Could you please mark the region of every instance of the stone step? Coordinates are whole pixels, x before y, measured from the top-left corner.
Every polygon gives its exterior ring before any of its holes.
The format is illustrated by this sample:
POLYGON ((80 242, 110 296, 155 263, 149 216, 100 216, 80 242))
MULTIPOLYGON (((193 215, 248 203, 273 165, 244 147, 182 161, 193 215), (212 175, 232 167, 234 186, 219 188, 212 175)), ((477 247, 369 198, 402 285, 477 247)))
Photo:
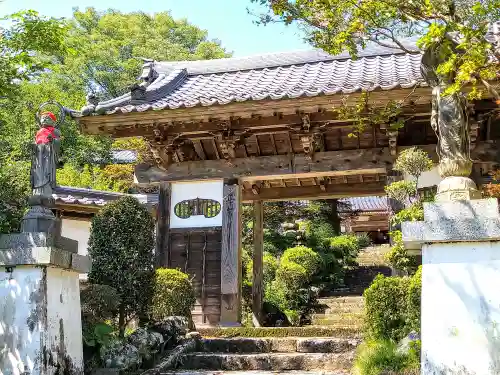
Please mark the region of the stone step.
POLYGON ((184 355, 180 360, 183 369, 190 369, 244 371, 259 370, 272 371, 295 370, 326 370, 330 371, 341 370, 349 370, 352 366, 355 351, 353 350, 347 353, 270 353, 248 354, 206 353, 193 353, 184 355))
POLYGON ((341 304, 356 306, 364 306, 364 298, 365 297, 356 295, 357 296, 343 296, 327 297, 319 298, 318 301, 319 304, 329 306, 338 306, 341 304))
POLYGON ((293 327, 262 327, 258 328, 248 327, 240 327, 224 328, 220 327, 204 328, 198 328, 197 331, 205 338, 221 337, 230 338, 240 337, 259 338, 269 338, 300 337, 304 338, 317 337, 353 338, 360 337, 359 328, 346 325, 344 326, 340 325, 334 327, 330 326, 315 326, 293 327))
POLYGON ((348 352, 355 349, 360 343, 360 339, 330 338, 204 338, 199 341, 197 351, 207 353, 211 352, 226 353, 269 353, 273 352, 290 353, 296 352, 301 353, 339 353, 348 352))
POLYGON ((364 306, 359 304, 357 305, 355 304, 339 303, 336 305, 329 305, 331 306, 324 305, 320 305, 316 310, 318 313, 329 314, 357 313, 362 314, 364 311, 364 306))
POLYGON ((298 375, 347 375, 350 373, 347 371, 282 371, 277 372, 275 371, 231 371, 209 370, 176 370, 174 371, 162 372, 161 375, 273 375, 277 374, 298 375))
POLYGON ((317 317, 312 320, 313 325, 334 326, 343 325, 343 326, 347 325, 351 327, 357 327, 358 329, 362 327, 363 323, 363 317, 317 317))

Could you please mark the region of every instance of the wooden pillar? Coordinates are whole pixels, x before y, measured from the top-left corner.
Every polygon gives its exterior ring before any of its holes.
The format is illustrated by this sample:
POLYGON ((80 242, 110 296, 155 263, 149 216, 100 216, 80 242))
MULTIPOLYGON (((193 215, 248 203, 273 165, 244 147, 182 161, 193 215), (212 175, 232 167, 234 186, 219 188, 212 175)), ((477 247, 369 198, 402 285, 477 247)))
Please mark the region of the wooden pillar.
POLYGON ((240 324, 240 320, 241 272, 240 233, 241 226, 240 223, 240 189, 238 184, 234 181, 225 182, 223 187, 222 228, 221 270, 221 315, 220 326, 235 326, 240 324))
POLYGON ((162 182, 160 184, 158 208, 157 209, 156 238, 156 257, 155 261, 156 267, 169 267, 170 261, 170 257, 169 248, 170 244, 169 237, 169 221, 170 209, 171 187, 169 183, 162 182))
POLYGON ((254 201, 254 212, 253 235, 254 242, 253 259, 253 272, 252 295, 252 319, 255 327, 260 327, 262 323, 263 283, 263 207, 263 201, 254 201))

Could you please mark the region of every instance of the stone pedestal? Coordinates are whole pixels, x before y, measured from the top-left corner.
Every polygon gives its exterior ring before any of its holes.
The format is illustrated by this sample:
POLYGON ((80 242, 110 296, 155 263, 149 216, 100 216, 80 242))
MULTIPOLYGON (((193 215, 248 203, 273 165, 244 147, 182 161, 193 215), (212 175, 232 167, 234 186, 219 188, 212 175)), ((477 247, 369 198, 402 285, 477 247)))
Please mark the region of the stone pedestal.
POLYGON ((500 374, 500 219, 497 199, 482 199, 480 200, 445 201, 424 204, 424 222, 407 222, 402 224, 403 240, 408 248, 422 251, 422 315, 421 326, 422 348, 422 374, 429 375, 439 374, 488 375, 500 374))
POLYGON ((0 236, 0 375, 19 375, 23 374, 38 375, 83 375, 83 355, 80 299, 79 273, 89 272, 90 266, 90 259, 77 254, 77 242, 63 237, 52 236, 46 233, 35 232, 0 236))

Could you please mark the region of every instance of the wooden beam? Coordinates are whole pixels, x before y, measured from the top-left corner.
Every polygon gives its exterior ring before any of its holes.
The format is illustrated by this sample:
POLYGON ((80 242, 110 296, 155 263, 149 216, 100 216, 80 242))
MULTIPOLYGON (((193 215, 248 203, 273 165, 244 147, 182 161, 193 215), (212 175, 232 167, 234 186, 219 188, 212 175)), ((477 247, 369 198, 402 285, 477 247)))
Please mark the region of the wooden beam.
POLYGON ((393 161, 388 148, 379 148, 375 149, 347 150, 315 153, 313 160, 302 154, 264 156, 248 158, 237 158, 230 161, 222 160, 214 160, 194 161, 172 164, 164 169, 144 164, 137 165, 135 172, 139 183, 148 183, 162 181, 176 181, 229 178, 242 178, 247 180, 296 178, 300 176, 304 178, 311 177, 366 173, 384 173, 387 167, 391 166, 393 161))
POLYGON ((261 189, 259 194, 255 195, 252 191, 243 191, 242 197, 242 201, 246 203, 262 200, 267 201, 303 200, 326 199, 336 199, 355 196, 385 195, 384 189, 385 183, 379 182, 380 183, 348 184, 329 184, 324 187, 324 191, 321 186, 309 186, 293 187, 279 188, 261 189))
POLYGON ((253 258, 253 270, 252 293, 252 319, 255 327, 259 327, 263 324, 262 317, 263 289, 263 244, 264 240, 263 231, 263 201, 254 201, 254 213, 253 236, 254 241, 253 258))
POLYGON ((220 324, 223 326, 233 326, 239 323, 240 317, 240 288, 241 274, 240 270, 241 266, 240 241, 240 188, 237 184, 225 182, 223 188, 222 221, 222 238, 221 261, 221 320, 220 324))
MULTIPOLYGON (((314 122, 323 115, 324 121, 332 121, 327 119, 332 116, 332 112, 317 112, 318 107, 327 108, 343 104, 343 95, 329 96, 308 97, 283 100, 248 101, 241 103, 234 103, 222 106, 217 106, 171 109, 156 111, 121 113, 110 115, 90 116, 78 118, 84 132, 88 134, 111 134, 120 127, 127 126, 127 136, 142 135, 152 131, 154 124, 167 125, 172 127, 172 132, 183 132, 192 130, 198 131, 202 128, 212 129, 211 125, 219 126, 220 121, 209 121, 215 119, 220 120, 225 119, 240 118, 238 126, 242 128, 247 128, 265 121, 286 123, 291 124, 289 116, 293 116, 298 124, 302 123, 300 116, 296 113, 298 108, 302 112, 311 114, 311 122, 314 122), (251 113, 269 113, 282 112, 283 116, 270 116, 260 119, 251 117, 251 113)), ((413 91, 414 98, 418 98, 417 106, 422 105, 430 107, 431 89, 425 88, 393 90, 389 91, 383 90, 372 92, 370 98, 382 107, 387 102, 403 98, 413 91)), ((348 96, 348 105, 356 105, 362 93, 353 93, 348 96)), ((414 107, 409 107, 409 111, 414 114, 416 112, 414 107)))
POLYGON ((170 251, 169 228, 169 222, 171 190, 171 184, 162 182, 160 184, 156 226, 156 260, 155 262, 157 267, 169 267, 170 263, 170 251))

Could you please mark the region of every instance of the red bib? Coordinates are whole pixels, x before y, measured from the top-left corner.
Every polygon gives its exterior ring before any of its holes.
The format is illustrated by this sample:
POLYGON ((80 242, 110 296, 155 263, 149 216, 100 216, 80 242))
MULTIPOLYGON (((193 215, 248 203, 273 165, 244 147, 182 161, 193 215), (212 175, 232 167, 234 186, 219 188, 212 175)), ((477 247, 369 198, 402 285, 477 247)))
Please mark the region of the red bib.
POLYGON ((49 126, 45 127, 44 127, 37 131, 35 139, 35 143, 38 144, 46 144, 57 138, 54 133, 55 127, 49 126))

